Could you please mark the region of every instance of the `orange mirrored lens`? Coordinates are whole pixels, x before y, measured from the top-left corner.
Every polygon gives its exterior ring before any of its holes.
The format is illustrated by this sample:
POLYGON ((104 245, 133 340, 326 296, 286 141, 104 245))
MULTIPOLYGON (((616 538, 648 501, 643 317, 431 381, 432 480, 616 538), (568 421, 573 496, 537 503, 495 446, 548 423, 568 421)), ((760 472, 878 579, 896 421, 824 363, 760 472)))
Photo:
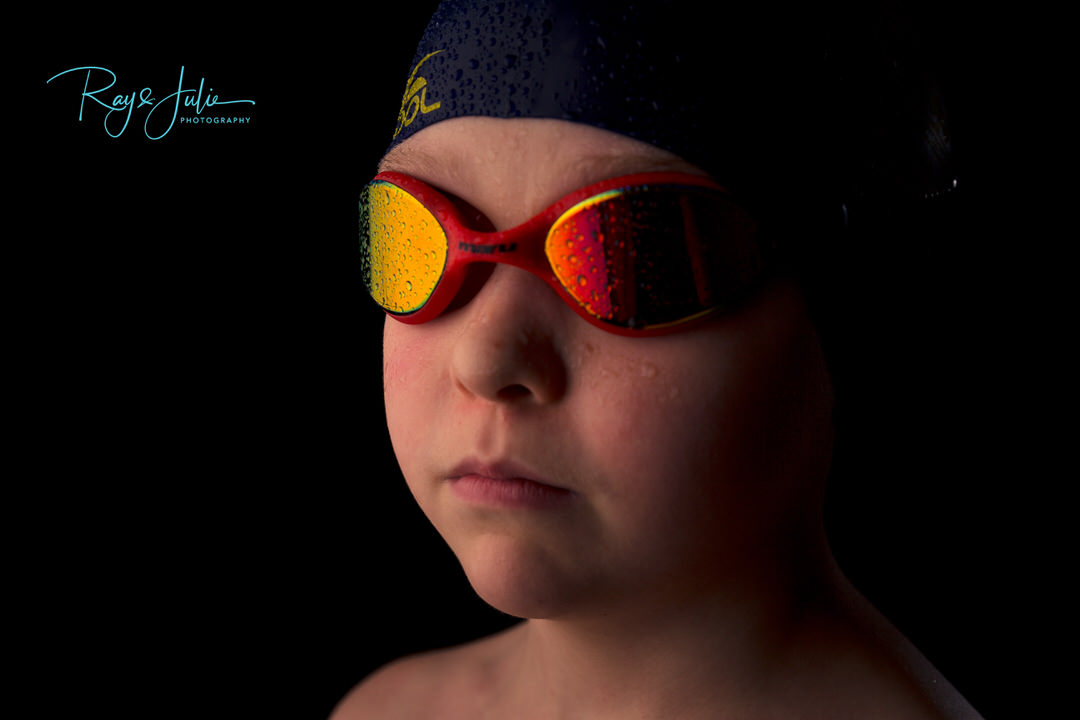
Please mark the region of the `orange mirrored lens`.
POLYGON ((369 292, 381 307, 392 313, 406 314, 419 310, 432 294, 445 268, 447 252, 446 234, 431 213, 412 195, 390 183, 377 181, 367 185, 361 196, 360 233, 362 276, 369 292))

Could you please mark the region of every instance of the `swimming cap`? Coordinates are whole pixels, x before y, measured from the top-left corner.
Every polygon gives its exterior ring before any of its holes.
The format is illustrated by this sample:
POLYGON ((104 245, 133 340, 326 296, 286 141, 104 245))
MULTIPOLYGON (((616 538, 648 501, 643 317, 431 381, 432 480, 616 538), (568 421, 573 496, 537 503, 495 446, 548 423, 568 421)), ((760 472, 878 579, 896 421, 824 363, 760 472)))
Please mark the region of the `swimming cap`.
POLYGON ((948 139, 938 111, 928 132, 925 83, 920 69, 903 56, 903 44, 864 23, 855 11, 809 3, 803 8, 746 2, 730 6, 658 0, 620 3, 601 0, 446 0, 435 11, 416 51, 397 118, 391 148, 434 123, 454 117, 553 118, 587 124, 631 137, 670 151, 709 173, 761 216, 774 217, 818 211, 825 202, 831 210, 867 191, 923 195, 947 188, 952 178, 946 162, 948 139), (899 167, 898 156, 921 167, 899 167), (927 152, 928 139, 938 144, 927 152))

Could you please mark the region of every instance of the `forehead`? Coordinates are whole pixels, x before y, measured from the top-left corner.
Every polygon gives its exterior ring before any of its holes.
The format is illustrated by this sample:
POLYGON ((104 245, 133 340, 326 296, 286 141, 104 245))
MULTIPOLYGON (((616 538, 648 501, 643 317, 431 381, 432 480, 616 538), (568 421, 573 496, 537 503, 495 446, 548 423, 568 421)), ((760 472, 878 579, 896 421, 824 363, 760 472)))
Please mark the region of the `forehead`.
POLYGON ((511 226, 532 217, 572 191, 601 180, 632 173, 656 171, 676 171, 705 175, 703 171, 662 149, 600 128, 558 120, 536 119, 505 119, 469 117, 444 121, 424 129, 390 151, 380 164, 380 169, 403 172, 464 199, 486 214, 497 225, 511 226))

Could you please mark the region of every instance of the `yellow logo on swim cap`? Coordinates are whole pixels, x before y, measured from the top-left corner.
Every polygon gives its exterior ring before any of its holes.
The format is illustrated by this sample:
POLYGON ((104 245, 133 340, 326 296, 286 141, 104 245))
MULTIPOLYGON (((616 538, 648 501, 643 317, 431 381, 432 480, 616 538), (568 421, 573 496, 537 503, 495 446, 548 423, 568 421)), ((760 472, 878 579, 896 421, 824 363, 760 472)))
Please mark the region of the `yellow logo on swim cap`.
POLYGON ((425 56, 417 63, 409 77, 406 86, 398 116, 398 124, 393 136, 395 139, 403 128, 412 123, 418 113, 426 114, 435 110, 441 106, 441 102, 436 102, 431 105, 426 105, 426 97, 427 83, 424 77, 417 77, 420 66, 429 58, 443 51, 439 50, 425 56))

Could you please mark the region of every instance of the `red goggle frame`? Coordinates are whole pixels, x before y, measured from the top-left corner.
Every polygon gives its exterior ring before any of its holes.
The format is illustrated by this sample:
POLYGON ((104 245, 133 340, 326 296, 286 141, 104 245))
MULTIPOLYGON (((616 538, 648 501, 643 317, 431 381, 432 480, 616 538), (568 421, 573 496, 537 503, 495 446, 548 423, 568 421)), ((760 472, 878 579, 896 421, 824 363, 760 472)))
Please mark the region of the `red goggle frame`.
POLYGON ((751 216, 718 184, 704 177, 679 173, 644 173, 611 179, 574 191, 522 225, 499 232, 482 232, 471 227, 453 200, 415 178, 396 172, 383 172, 363 189, 360 204, 360 237, 363 279, 372 297, 388 314, 405 323, 425 323, 445 311, 460 289, 470 263, 504 263, 527 270, 543 279, 584 319, 602 329, 619 334, 637 336, 663 333, 724 308, 760 276, 768 261, 751 216))

